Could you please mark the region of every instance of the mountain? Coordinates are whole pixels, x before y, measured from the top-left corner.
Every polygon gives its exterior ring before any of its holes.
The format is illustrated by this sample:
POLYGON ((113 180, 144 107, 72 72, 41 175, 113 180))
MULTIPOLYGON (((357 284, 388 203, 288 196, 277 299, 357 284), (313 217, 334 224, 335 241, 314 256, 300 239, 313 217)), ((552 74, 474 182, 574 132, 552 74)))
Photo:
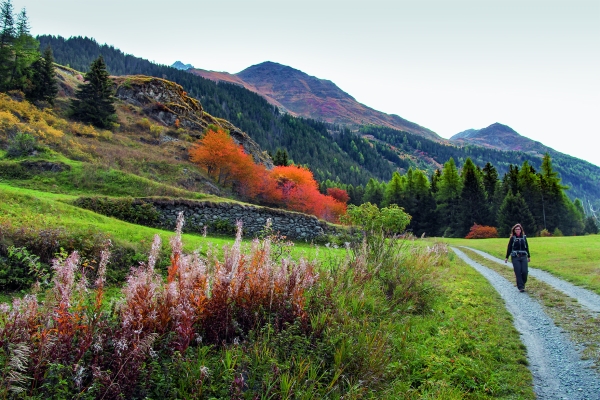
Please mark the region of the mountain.
POLYGON ((191 64, 184 64, 180 61, 176 61, 173 65, 172 63, 172 67, 181 70, 188 70, 194 68, 191 64))
MULTIPOLYGON (((430 173, 452 157, 460 168, 468 156, 481 168, 489 161, 497 168, 501 176, 507 171, 510 164, 520 165, 526 160, 538 170, 540 165, 542 149, 528 153, 499 150, 495 147, 481 142, 476 145, 464 139, 451 141, 435 139, 385 126, 367 125, 360 126, 356 135, 349 128, 305 118, 296 118, 290 113, 278 112, 281 108, 270 103, 255 90, 248 90, 246 85, 252 85, 237 75, 214 73, 213 77, 220 76, 227 79, 206 79, 200 76, 168 66, 154 64, 147 60, 123 53, 112 46, 100 45, 92 39, 80 37, 65 38, 50 36, 37 36, 42 48, 51 45, 57 63, 69 66, 83 72, 87 71, 91 62, 101 53, 112 75, 132 75, 139 74, 167 79, 181 85, 188 96, 199 100, 204 111, 217 118, 226 120, 247 134, 263 149, 275 154, 278 149, 285 149, 295 163, 309 166, 320 183, 329 180, 355 185, 365 185, 371 177, 384 182, 390 180, 393 171, 405 172, 409 167, 422 169, 430 173)), ((555 170, 560 173, 564 183, 572 188, 567 192, 570 197, 594 201, 595 208, 600 207, 600 168, 579 159, 557 152, 551 153, 555 170)), ((305 79, 307 75, 292 71, 305 79)), ((462 135, 475 135, 475 130, 462 135)), ((277 66, 267 65, 271 69, 277 66)))
POLYGON ((340 125, 380 125, 416 134, 434 140, 442 140, 436 133, 415 123, 406 120, 396 115, 387 114, 373 109, 356 101, 352 96, 342 90, 329 80, 320 79, 288 66, 268 61, 250 67, 236 74, 193 69, 188 71, 211 80, 228 82, 240 85, 265 97, 269 102, 294 115, 340 125))
POLYGON ((479 130, 471 129, 461 132, 451 137, 449 141, 462 145, 468 144, 481 146, 506 151, 521 151, 533 154, 558 153, 554 150, 538 142, 521 135, 508 126, 499 123, 495 123, 487 127, 479 130))
MULTIPOLYGON (((577 197, 585 201, 590 201, 600 205, 600 187, 597 182, 600 178, 600 167, 585 161, 560 152, 541 143, 521 135, 508 126, 499 123, 495 123, 487 127, 479 130, 471 129, 456 134, 449 139, 451 143, 463 146, 477 146, 507 152, 516 152, 528 154, 534 161, 540 159, 546 152, 551 156, 553 165, 561 177, 563 183, 571 188, 567 193, 572 198, 577 197)), ((531 162, 529 163, 538 168, 537 163, 531 162)))

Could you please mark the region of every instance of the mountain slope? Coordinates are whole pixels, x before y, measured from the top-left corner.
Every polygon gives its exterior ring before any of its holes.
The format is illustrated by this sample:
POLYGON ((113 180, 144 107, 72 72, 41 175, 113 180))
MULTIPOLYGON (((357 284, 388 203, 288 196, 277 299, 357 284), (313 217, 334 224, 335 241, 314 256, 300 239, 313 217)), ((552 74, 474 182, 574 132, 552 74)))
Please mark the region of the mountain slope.
POLYGON ((263 96, 272 104, 281 104, 283 109, 295 115, 341 125, 379 125, 397 129, 420 135, 433 140, 443 140, 432 131, 395 115, 390 115, 373 109, 358 102, 350 95, 342 90, 329 80, 320 79, 293 68, 273 62, 265 62, 250 67, 236 74, 221 73, 196 69, 188 71, 212 80, 236 83, 263 96))
MULTIPOLYGON (((393 170, 404 171, 410 167, 431 171, 438 168, 452 156, 459 166, 470 156, 476 164, 482 167, 489 161, 496 167, 501 175, 507 170, 509 164, 521 165, 526 159, 538 169, 541 159, 538 153, 509 152, 497 150, 488 144, 482 147, 463 141, 464 147, 457 147, 461 142, 433 140, 414 134, 383 126, 363 126, 358 130, 362 138, 348 132, 345 128, 281 113, 261 96, 237 83, 219 83, 167 66, 154 64, 146 60, 125 54, 111 46, 99 44, 91 39, 78 37, 67 39, 59 37, 43 36, 38 38, 43 48, 51 44, 57 62, 84 71, 99 54, 103 56, 110 73, 114 75, 142 74, 171 80, 182 86, 189 96, 198 99, 206 112, 213 116, 227 120, 254 139, 260 147, 274 154, 278 148, 287 150, 289 155, 296 163, 309 166, 318 180, 322 182, 328 179, 354 185, 365 185, 371 177, 386 181, 390 179, 393 170)), ((571 198, 590 199, 600 205, 600 168, 584 161, 557 152, 552 154, 555 169, 560 173, 564 183, 573 188, 567 192, 571 198)))
POLYGON ((523 152, 534 157, 534 159, 538 159, 547 152, 552 158, 553 165, 560 174, 563 182, 571 188, 567 193, 570 197, 578 197, 585 201, 599 202, 600 198, 600 187, 598 183, 600 179, 600 167, 585 161, 557 151, 539 142, 521 135, 508 126, 499 123, 495 123, 481 130, 472 129, 461 132, 451 137, 449 142, 464 146, 479 146, 502 151, 512 151, 523 152))
POLYGON ((495 123, 487 127, 479 130, 471 129, 461 132, 451 137, 449 140, 454 143, 463 145, 468 144, 477 145, 507 151, 521 151, 542 154, 547 152, 552 153, 559 153, 537 141, 528 138, 521 135, 508 126, 499 123, 495 123))

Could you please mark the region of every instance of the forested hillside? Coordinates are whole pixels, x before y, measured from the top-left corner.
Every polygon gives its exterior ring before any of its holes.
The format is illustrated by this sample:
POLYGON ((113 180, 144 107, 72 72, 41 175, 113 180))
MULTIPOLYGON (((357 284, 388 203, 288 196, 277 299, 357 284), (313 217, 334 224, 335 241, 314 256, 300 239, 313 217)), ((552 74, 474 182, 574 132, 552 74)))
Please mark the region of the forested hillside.
MULTIPOLYGON (((39 36, 41 47, 51 45, 57 62, 85 72, 91 63, 99 54, 103 56, 109 71, 112 75, 131 74, 142 74, 161 77, 181 84, 190 95, 199 99, 206 111, 212 115, 226 119, 247 133, 263 148, 274 154, 280 149, 285 149, 295 163, 307 165, 314 171, 315 178, 321 182, 328 181, 326 186, 336 186, 336 182, 359 187, 359 196, 371 177, 381 181, 388 181, 395 170, 405 172, 410 167, 426 170, 430 175, 435 169, 439 169, 452 157, 459 169, 469 156, 477 166, 482 167, 488 162, 494 165, 501 176, 508 171, 511 164, 519 165, 526 161, 538 171, 541 166, 541 157, 521 152, 508 152, 470 145, 459 147, 430 140, 410 133, 378 126, 363 126, 359 132, 351 132, 346 128, 282 114, 262 97, 237 85, 214 82, 168 66, 160 65, 126 54, 111 46, 98 44, 93 39, 78 37, 67 39, 61 37, 39 36)), ((562 179, 562 183, 571 188, 566 192, 571 199, 581 198, 586 208, 590 202, 597 207, 600 202, 600 188, 597 184, 600 179, 600 168, 567 155, 553 154, 553 166, 562 179)), ((355 196, 354 202, 362 201, 355 196)))
MULTIPOLYGON (((390 144, 398 153, 405 153, 410 156, 411 164, 418 168, 431 172, 452 157, 460 169, 469 156, 477 166, 482 167, 488 162, 494 165, 501 176, 509 171, 509 165, 519 165, 526 161, 537 170, 541 170, 542 158, 538 155, 514 151, 503 151, 480 146, 468 145, 460 147, 444 144, 415 135, 383 127, 377 127, 367 126, 360 129, 361 135, 370 135, 375 139, 390 144)), ((551 155, 554 168, 561 178, 563 184, 569 187, 567 194, 572 199, 579 198, 586 201, 590 201, 594 204, 600 204, 600 167, 568 155, 553 151, 551 155)))
POLYGON ((241 87, 225 83, 217 83, 168 66, 154 64, 146 60, 125 54, 111 46, 100 45, 92 39, 78 37, 67 39, 61 37, 41 36, 38 39, 42 48, 48 45, 52 47, 56 62, 84 72, 88 69, 91 62, 99 55, 103 56, 109 72, 113 75, 123 75, 140 74, 160 77, 177 83, 183 86, 189 95, 200 100, 205 111, 214 116, 226 119, 247 133, 263 148, 274 154, 279 149, 286 149, 291 159, 296 163, 309 165, 318 180, 331 179, 353 184, 365 184, 372 176, 384 181, 390 178, 393 168, 374 151, 365 146, 361 157, 357 154, 355 160, 340 149, 327 131, 333 129, 342 130, 319 122, 295 118, 282 114, 260 96, 241 87), (358 163, 362 159, 366 159, 363 164, 358 163))

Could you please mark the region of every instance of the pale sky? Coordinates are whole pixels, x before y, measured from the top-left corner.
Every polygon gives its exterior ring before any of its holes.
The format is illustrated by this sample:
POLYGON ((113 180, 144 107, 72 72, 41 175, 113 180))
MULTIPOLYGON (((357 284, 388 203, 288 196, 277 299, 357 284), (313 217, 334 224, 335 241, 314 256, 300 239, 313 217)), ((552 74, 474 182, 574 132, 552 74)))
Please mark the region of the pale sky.
POLYGON ((597 121, 600 115, 600 0, 319 0, 12 0, 16 12, 26 7, 33 34, 94 37, 100 44, 109 44, 129 54, 167 65, 179 60, 202 69, 236 73, 252 65, 267 61, 278 62, 322 79, 330 80, 361 103, 383 112, 395 114, 432 130, 445 138, 470 128, 480 129, 497 122, 510 126, 519 133, 562 152, 600 165, 600 129, 597 121))

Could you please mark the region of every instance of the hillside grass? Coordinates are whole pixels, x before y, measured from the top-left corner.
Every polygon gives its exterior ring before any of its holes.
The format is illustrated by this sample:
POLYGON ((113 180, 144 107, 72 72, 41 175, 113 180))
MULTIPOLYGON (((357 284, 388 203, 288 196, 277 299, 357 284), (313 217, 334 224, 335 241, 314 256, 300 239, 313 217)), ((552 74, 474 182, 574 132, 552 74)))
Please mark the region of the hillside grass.
MULTIPOLYGON (((585 236, 557 237, 528 237, 531 256, 530 266, 552 273, 552 274, 576 285, 584 287, 600 294, 600 235, 587 235, 585 236)), ((501 259, 505 259, 508 239, 456 239, 444 238, 444 242, 454 246, 466 246, 486 252, 501 259)))

